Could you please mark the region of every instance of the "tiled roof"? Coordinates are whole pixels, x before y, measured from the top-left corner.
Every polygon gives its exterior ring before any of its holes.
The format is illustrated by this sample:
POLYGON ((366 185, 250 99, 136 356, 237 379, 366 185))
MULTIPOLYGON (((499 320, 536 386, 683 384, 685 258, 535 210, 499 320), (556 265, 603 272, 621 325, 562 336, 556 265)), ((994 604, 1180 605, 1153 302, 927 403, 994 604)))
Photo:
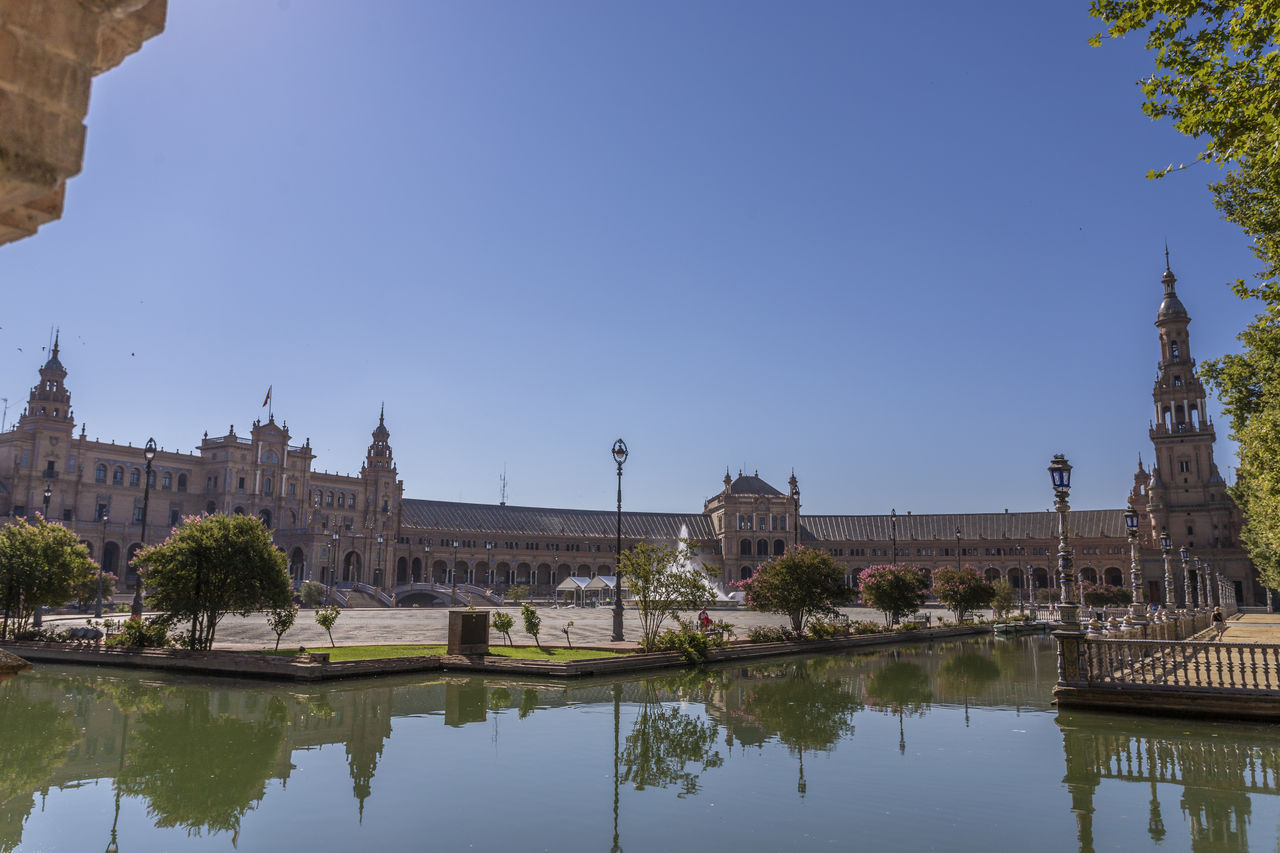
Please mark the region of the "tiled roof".
POLYGON ((753 495, 782 496, 781 492, 757 476, 749 475, 741 475, 731 483, 730 493, 737 495, 753 495))
MULTIPOLYGON (((1038 512, 988 513, 923 515, 897 515, 897 541, 901 543, 913 540, 954 541, 956 528, 960 528, 962 541, 1013 539, 1055 539, 1058 535, 1058 517, 1057 512, 1038 512)), ((851 516, 835 515, 807 516, 801 515, 802 538, 807 541, 843 541, 852 540, 889 541, 891 537, 891 521, 889 515, 851 516)), ((1100 537, 1127 538, 1123 509, 1072 511, 1069 517, 1069 531, 1072 537, 1100 537)))
MULTIPOLYGON (((580 510, 463 503, 428 500, 405 499, 402 504, 404 525, 410 528, 488 532, 496 534, 520 534, 536 536, 565 536, 610 538, 616 535, 617 512, 605 510, 580 510)), ((623 511, 622 516, 622 535, 629 539, 654 539, 675 540, 683 525, 691 538, 699 540, 715 539, 709 517, 701 514, 641 513, 623 511)))

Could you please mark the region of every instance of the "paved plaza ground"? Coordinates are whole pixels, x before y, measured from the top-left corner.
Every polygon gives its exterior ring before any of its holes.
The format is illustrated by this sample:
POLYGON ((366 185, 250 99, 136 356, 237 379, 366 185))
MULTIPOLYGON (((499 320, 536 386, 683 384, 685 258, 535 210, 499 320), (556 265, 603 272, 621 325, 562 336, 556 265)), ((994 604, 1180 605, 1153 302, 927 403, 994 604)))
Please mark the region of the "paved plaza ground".
MULTIPOLYGON (((444 644, 447 640, 447 608, 350 608, 343 611, 332 632, 336 645, 413 644, 444 644)), ((640 626, 635 610, 624 610, 624 644, 612 644, 612 610, 607 608, 582 608, 541 605, 537 608, 542 619, 541 636, 542 645, 563 646, 567 643, 561 628, 572 620, 570 635, 574 645, 610 648, 635 648, 640 626)), ((263 614, 253 614, 247 617, 228 616, 220 623, 214 648, 233 650, 272 648, 276 642, 263 614)), ((1229 642, 1280 643, 1280 614, 1248 613, 1230 619, 1224 639, 1229 642)), ((313 611, 301 610, 293 628, 283 637, 281 648, 328 646, 328 636, 314 621, 313 611)), ((709 610, 714 619, 729 621, 741 638, 751 626, 780 626, 788 623, 784 616, 745 609, 709 610)), ((534 639, 524 632, 519 607, 503 607, 516 620, 511 635, 516 645, 531 645, 534 639)), ((883 623, 882 613, 866 608, 841 608, 850 619, 883 623)), ((45 623, 65 627, 85 622, 84 617, 48 617, 45 623)), ((950 611, 928 606, 922 613, 931 614, 934 621, 951 617, 950 611)), ((494 644, 505 642, 495 634, 494 644)), ((688 612, 684 617, 692 619, 696 612, 688 612)))
MULTIPOLYGON (((447 640, 447 608, 349 608, 343 610, 333 630, 333 640, 338 645, 410 644, 444 644, 447 640)), ((629 607, 624 612, 624 644, 611 643, 613 610, 603 607, 560 607, 537 605, 542 621, 540 637, 543 645, 564 646, 567 640, 561 630, 570 620, 574 623, 570 630, 573 645, 613 648, 635 648, 640 629, 637 612, 629 607)), ((226 616, 217 629, 215 648, 232 650, 272 648, 276 641, 263 614, 253 614, 247 617, 226 616)), ((281 648, 329 646, 328 636, 314 621, 314 610, 300 610, 294 626, 283 638, 281 648)), ((750 626, 779 626, 787 624, 787 619, 780 615, 744 609, 709 610, 712 619, 730 622, 738 636, 745 637, 750 626)), ((519 607, 498 608, 512 615, 516 623, 510 635, 516 645, 533 645, 533 638, 524 631, 519 607)), ((883 614, 866 608, 841 608, 850 619, 883 623, 883 614)), ((46 617, 46 625, 62 627, 84 624, 84 617, 46 617)), ((949 610, 926 608, 934 620, 950 617, 949 610)), ((495 633, 492 641, 498 645, 506 641, 495 633)), ((696 610, 682 615, 693 620, 696 610)), ((675 627, 674 621, 668 620, 664 627, 675 627)))

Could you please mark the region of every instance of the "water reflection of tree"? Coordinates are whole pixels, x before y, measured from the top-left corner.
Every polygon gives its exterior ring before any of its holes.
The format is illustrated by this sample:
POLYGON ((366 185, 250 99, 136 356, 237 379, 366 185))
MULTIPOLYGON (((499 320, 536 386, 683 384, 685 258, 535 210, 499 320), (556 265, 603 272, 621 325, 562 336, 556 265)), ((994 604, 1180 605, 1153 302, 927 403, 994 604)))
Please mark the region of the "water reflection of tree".
POLYGON ((830 751, 840 740, 854 733, 854 715, 865 707, 847 682, 830 674, 834 660, 803 661, 748 671, 753 680, 743 703, 742 716, 748 717, 765 733, 776 736, 799 761, 798 792, 803 796, 807 790, 803 764, 805 753, 830 751), (762 676, 767 676, 764 680, 754 681, 762 676))
POLYGON ((928 674, 917 664, 900 660, 894 660, 872 675, 867 684, 866 701, 869 706, 898 716, 900 729, 899 752, 905 753, 905 732, 903 720, 905 716, 922 715, 926 712, 933 697, 928 674))
POLYGON ((130 734, 129 752, 117 782, 122 792, 145 798, 158 827, 185 827, 189 835, 200 835, 205 831, 238 833, 241 818, 262 799, 269 774, 283 744, 286 718, 285 706, 277 696, 270 699, 264 718, 256 723, 209 711, 210 697, 199 691, 182 691, 183 707, 145 710, 138 715, 138 724, 130 734))
POLYGON ((964 705, 966 727, 969 723, 969 699, 980 693, 991 683, 999 679, 1001 672, 1000 668, 990 657, 974 652, 965 652, 951 658, 944 663, 940 671, 941 680, 949 691, 962 694, 964 705))
POLYGON ((70 714, 57 708, 52 701, 29 699, 23 680, 15 680, 0 687, 0 853, 9 853, 20 844, 23 825, 34 804, 33 792, 47 786, 52 775, 66 760, 79 735, 69 718, 70 714))
MULTIPOLYGON (((680 786, 680 797, 698 792, 700 772, 723 765, 723 757, 714 749, 720 728, 712 722, 683 712, 678 704, 663 702, 677 694, 672 690, 682 685, 659 678, 651 678, 645 682, 645 693, 634 725, 621 751, 622 781, 634 785, 637 790, 653 787, 680 786), (701 765, 697 770, 686 769, 691 764, 701 765)), ((687 681, 688 674, 673 677, 687 681)), ((696 678, 704 677, 695 673, 696 678)))

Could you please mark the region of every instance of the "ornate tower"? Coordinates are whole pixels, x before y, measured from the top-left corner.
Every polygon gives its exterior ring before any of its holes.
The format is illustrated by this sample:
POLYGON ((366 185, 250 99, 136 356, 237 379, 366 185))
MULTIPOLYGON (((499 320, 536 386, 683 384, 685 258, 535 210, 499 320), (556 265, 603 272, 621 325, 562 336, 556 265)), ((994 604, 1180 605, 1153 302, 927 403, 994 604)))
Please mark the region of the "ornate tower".
POLYGON ((380 411, 379 423, 372 433, 372 437, 360 475, 365 482, 364 492, 366 504, 364 508, 365 527, 373 532, 389 535, 396 525, 392 523, 398 518, 402 485, 397 479, 397 473, 389 440, 390 433, 385 424, 385 405, 380 411))
POLYGON ((1153 391, 1155 421, 1149 430, 1155 453, 1148 490, 1148 507, 1155 536, 1166 526, 1175 547, 1183 545, 1197 551, 1233 547, 1239 528, 1238 512, 1226 492, 1226 485, 1213 459, 1214 427, 1206 412, 1204 387, 1195 373, 1195 360, 1192 356, 1188 328, 1191 319, 1175 291, 1176 278, 1169 267, 1166 248, 1166 269, 1162 278, 1164 294, 1155 323, 1158 329, 1161 355, 1153 391))
POLYGON ((64 383, 68 373, 59 360, 59 336, 56 335, 49 359, 39 371, 40 381, 31 390, 27 407, 19 421, 19 429, 54 428, 70 433, 74 423, 71 412, 70 397, 64 383))

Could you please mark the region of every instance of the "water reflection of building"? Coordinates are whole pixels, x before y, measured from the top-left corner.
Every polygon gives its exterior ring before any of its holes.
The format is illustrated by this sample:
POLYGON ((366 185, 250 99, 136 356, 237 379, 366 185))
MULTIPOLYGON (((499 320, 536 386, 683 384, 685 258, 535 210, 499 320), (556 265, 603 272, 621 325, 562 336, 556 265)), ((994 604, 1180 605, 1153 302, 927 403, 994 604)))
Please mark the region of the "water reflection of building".
POLYGON ((1280 795, 1280 737, 1253 727, 1234 730, 1226 726, 1215 730, 1212 737, 1190 735, 1182 723, 1062 713, 1057 720, 1063 732, 1066 773, 1064 780, 1069 792, 1077 826, 1077 841, 1081 853, 1094 851, 1093 822, 1098 805, 1107 803, 1105 794, 1098 795, 1103 782, 1150 784, 1148 834, 1157 843, 1168 833, 1156 785, 1176 785, 1182 788, 1178 804, 1189 829, 1192 850, 1202 853, 1232 853, 1249 850, 1248 831, 1254 794, 1280 795))

